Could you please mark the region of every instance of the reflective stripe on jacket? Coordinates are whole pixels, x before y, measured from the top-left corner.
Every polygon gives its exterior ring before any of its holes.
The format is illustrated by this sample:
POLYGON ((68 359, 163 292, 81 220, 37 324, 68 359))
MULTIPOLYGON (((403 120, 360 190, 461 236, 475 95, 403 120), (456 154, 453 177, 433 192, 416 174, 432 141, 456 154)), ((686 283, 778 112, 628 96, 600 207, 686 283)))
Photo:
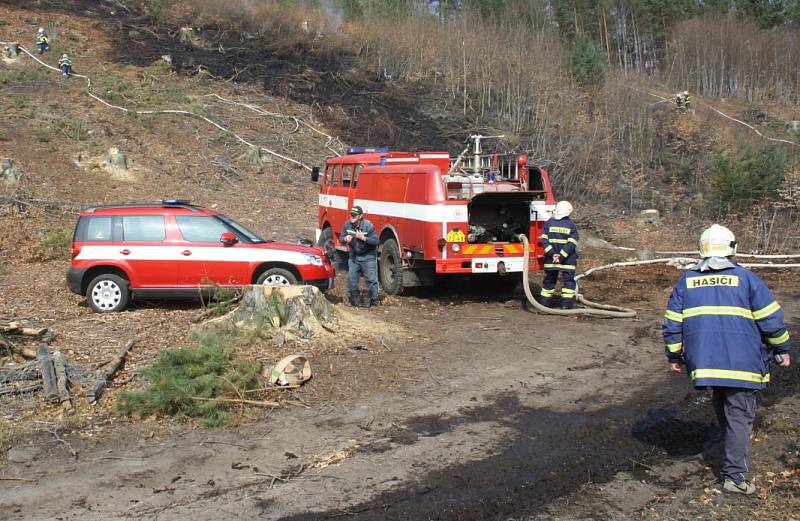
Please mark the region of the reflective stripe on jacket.
POLYGON ((544 268, 547 269, 565 271, 574 271, 576 268, 577 258, 578 232, 577 228, 570 218, 566 217, 561 219, 551 218, 545 223, 543 233, 540 237, 545 254, 545 259, 544 268), (552 260, 555 254, 560 255, 560 262, 556 263, 552 260))
POLYGON ((672 361, 684 359, 689 375, 696 387, 714 386, 761 389, 769 382, 769 368, 770 350, 779 353, 787 352, 791 344, 783 317, 783 312, 765 283, 756 275, 733 263, 733 267, 702 272, 693 270, 686 272, 674 286, 663 321, 663 333, 667 357, 672 361))

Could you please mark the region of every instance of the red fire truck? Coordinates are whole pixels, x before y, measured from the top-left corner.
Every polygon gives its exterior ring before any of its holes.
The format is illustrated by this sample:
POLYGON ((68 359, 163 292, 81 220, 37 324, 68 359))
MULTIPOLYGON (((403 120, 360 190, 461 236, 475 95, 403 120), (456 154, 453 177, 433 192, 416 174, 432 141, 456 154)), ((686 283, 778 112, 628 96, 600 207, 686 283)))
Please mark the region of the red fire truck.
POLYGON ((521 233, 526 234, 532 243, 530 269, 542 269, 543 253, 537 241, 544 223, 550 216, 554 203, 549 177, 544 169, 528 165, 527 156, 489 154, 482 152, 482 141, 503 136, 472 135, 466 149, 455 159, 446 152, 399 152, 381 148, 351 148, 346 155, 328 160, 321 171, 315 168, 311 180, 320 182, 317 244, 331 256, 338 256, 341 264, 346 247, 338 237, 353 205, 360 205, 380 236, 379 277, 381 286, 387 294, 400 294, 406 287, 432 285, 436 276, 462 274, 519 278, 523 269, 523 247, 518 238, 521 233))

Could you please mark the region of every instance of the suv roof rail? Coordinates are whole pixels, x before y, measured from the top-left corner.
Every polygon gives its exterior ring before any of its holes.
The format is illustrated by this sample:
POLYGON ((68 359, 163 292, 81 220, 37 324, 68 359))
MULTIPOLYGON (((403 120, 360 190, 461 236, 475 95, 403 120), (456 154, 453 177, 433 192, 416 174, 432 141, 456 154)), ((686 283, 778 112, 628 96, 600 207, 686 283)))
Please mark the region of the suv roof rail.
POLYGON ((188 201, 178 200, 165 200, 155 203, 127 203, 112 205, 100 205, 88 207, 83 210, 85 212, 92 212, 104 209, 108 209, 143 208, 184 208, 195 212, 203 210, 203 208, 199 206, 190 204, 188 201))

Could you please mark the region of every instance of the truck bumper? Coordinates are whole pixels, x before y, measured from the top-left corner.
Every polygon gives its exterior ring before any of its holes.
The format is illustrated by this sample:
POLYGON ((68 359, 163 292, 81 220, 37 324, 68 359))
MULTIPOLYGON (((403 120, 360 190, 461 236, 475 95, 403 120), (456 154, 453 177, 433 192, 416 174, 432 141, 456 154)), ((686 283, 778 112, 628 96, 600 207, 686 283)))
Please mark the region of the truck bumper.
POLYGON ((66 285, 69 290, 74 293, 78 294, 82 294, 81 289, 81 285, 86 269, 78 268, 71 268, 67 270, 66 279, 66 285))
MULTIPOLYGON (((436 274, 476 274, 499 273, 521 273, 524 268, 524 257, 480 257, 449 259, 436 259, 436 274)), ((540 263, 533 259, 530 262, 530 270, 536 270, 541 269, 540 263)))

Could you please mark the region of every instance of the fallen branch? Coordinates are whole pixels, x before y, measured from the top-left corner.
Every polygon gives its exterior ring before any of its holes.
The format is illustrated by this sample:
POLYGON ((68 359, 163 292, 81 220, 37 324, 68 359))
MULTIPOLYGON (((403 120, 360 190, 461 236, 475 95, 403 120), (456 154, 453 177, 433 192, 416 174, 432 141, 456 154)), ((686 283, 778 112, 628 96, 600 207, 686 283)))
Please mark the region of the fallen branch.
POLYGON ((128 353, 134 344, 134 340, 129 340, 124 347, 111 362, 109 368, 99 374, 99 378, 95 382, 92 388, 86 395, 86 399, 91 403, 97 402, 107 387, 109 381, 124 362, 128 353))
POLYGON ((6 396, 32 393, 41 389, 42 388, 42 384, 37 383, 29 385, 20 387, 14 386, 8 386, 0 389, 0 396, 6 396))
POLYGON ((36 482, 36 480, 34 479, 18 477, 4 476, 0 476, 0 481, 17 481, 32 482, 36 482))
POLYGON ((70 453, 73 457, 77 459, 78 455, 77 451, 73 448, 71 444, 65 440, 59 435, 58 430, 48 430, 46 431, 54 436, 54 440, 63 444, 67 447, 70 453))
POLYGON ((254 406, 261 407, 278 407, 281 405, 277 402, 265 401, 261 401, 242 399, 218 398, 190 397, 192 400, 201 401, 206 401, 228 403, 254 406))

